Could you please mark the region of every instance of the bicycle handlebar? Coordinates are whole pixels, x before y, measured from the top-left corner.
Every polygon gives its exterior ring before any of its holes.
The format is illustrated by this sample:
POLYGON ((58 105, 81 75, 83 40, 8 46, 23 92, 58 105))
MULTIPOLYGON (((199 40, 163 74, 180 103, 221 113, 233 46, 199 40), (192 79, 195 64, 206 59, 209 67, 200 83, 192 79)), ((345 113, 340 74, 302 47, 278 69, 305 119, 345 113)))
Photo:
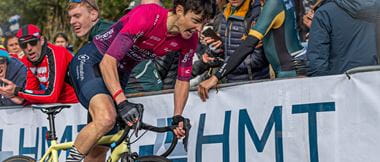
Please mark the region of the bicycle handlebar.
MULTIPOLYGON (((118 145, 127 137, 130 130, 130 129, 134 129, 134 131, 137 138, 138 134, 138 131, 143 129, 159 133, 169 132, 170 131, 174 134, 173 137, 170 147, 161 155, 159 156, 166 157, 174 150, 174 149, 178 141, 177 137, 174 133, 174 129, 178 127, 178 125, 174 125, 163 127, 158 127, 147 124, 142 122, 144 108, 141 106, 142 107, 138 107, 138 112, 140 112, 140 116, 138 122, 133 125, 132 127, 125 125, 124 132, 120 138, 116 143, 116 145, 118 145)), ((184 119, 183 122, 183 127, 185 130, 185 138, 183 139, 183 143, 185 151, 187 152, 188 139, 189 133, 191 127, 190 120, 188 119, 184 119)))
MULTIPOLYGON (((174 125, 162 127, 158 127, 154 126, 141 122, 140 125, 140 130, 146 130, 155 132, 159 133, 163 133, 171 131, 174 135, 173 136, 172 141, 168 149, 163 153, 159 156, 166 157, 174 150, 174 149, 178 142, 178 139, 173 130, 178 126, 176 125, 174 125)), ((119 145, 128 135, 130 131, 130 130, 135 128, 135 124, 133 127, 126 126, 123 134, 120 138, 116 143, 116 145, 119 145)), ((186 135, 183 141, 184 141, 183 143, 186 151, 187 151, 187 147, 188 131, 190 130, 186 130, 186 135)), ((190 124, 189 119, 187 119, 183 122, 189 126, 187 126, 188 128, 192 127, 188 124, 190 124)))

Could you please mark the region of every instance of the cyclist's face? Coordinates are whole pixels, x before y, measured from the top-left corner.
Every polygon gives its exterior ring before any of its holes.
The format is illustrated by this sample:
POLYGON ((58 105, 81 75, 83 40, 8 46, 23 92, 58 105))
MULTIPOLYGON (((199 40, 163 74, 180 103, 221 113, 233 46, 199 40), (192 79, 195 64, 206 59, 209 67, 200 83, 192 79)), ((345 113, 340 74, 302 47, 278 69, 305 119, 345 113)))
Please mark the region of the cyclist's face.
POLYGON ((7 48, 9 52, 9 53, 18 54, 21 52, 21 49, 18 42, 18 38, 17 37, 13 37, 9 39, 8 40, 7 48))
POLYGON ((181 36, 185 39, 190 39, 194 33, 201 31, 202 28, 204 24, 204 22, 201 14, 195 14, 195 13, 191 11, 187 11, 186 15, 185 13, 184 15, 183 12, 178 12, 178 10, 177 9, 177 13, 179 17, 179 18, 177 22, 177 27, 178 25, 181 36))
POLYGON ((246 0, 230 0, 229 3, 232 3, 230 4, 234 7, 240 7, 238 6, 242 5, 242 3, 246 0))
POLYGON ((90 30, 96 22, 98 18, 98 13, 96 10, 92 10, 86 7, 86 6, 79 5, 74 8, 70 10, 69 11, 70 23, 72 27, 72 29, 76 35, 76 36, 81 37, 85 36, 90 30))

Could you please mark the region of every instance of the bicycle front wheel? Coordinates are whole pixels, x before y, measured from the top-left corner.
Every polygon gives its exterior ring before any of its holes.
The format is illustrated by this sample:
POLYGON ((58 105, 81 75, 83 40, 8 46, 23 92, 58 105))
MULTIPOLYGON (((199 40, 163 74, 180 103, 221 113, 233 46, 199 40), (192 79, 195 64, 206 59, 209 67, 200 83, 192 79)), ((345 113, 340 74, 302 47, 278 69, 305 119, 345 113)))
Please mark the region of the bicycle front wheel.
POLYGON ((9 158, 8 158, 2 162, 36 162, 36 160, 32 158, 27 156, 17 155, 18 156, 13 156, 9 158))
POLYGON ((136 159, 136 162, 170 162, 170 160, 166 158, 165 157, 152 155, 153 156, 143 156, 136 159))

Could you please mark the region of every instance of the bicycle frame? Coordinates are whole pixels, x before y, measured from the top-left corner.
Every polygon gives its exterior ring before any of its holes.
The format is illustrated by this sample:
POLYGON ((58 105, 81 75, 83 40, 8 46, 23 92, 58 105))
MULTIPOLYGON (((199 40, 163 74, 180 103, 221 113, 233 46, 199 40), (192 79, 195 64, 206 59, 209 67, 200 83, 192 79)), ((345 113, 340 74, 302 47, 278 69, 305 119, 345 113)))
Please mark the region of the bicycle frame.
MULTIPOLYGON (((158 127, 152 126, 144 123, 140 121, 142 123, 134 125, 136 127, 126 127, 122 130, 113 135, 104 136, 96 143, 99 145, 110 145, 116 143, 116 147, 115 147, 108 158, 107 162, 117 162, 121 158, 123 154, 128 153, 132 154, 129 141, 128 134, 131 129, 135 129, 136 136, 139 129, 143 129, 155 132, 163 133, 169 131, 173 132, 173 129, 177 126, 158 127)), ((51 141, 51 145, 46 152, 38 162, 46 162, 44 161, 53 162, 58 162, 59 157, 57 152, 61 150, 66 150, 72 148, 74 142, 58 143, 56 135, 54 117, 64 108, 69 108, 71 105, 44 105, 40 106, 38 105, 34 105, 34 108, 40 109, 44 113, 48 114, 49 126, 49 130, 47 136, 47 140, 51 141)), ((165 157, 169 155, 174 149, 177 143, 178 139, 174 135, 170 146, 161 156, 165 157)), ((184 122, 185 127, 186 127, 188 131, 191 127, 190 122, 187 118, 184 122)), ((186 151, 187 149, 187 142, 188 132, 184 140, 184 145, 186 151)), ((137 156, 126 154, 133 158, 139 158, 137 156)))
MULTIPOLYGON (((58 144, 57 140, 51 140, 51 145, 43 156, 39 161, 40 162, 44 162, 47 160, 50 162, 58 162, 59 157, 58 156, 58 151, 72 148, 73 142, 59 143, 58 144)), ((116 162, 120 159, 122 154, 130 151, 130 146, 126 143, 128 142, 124 141, 115 147, 107 161, 108 162, 116 162)), ((110 135, 102 137, 97 143, 98 144, 111 144, 118 141, 120 139, 124 132, 124 130, 120 130, 119 132, 113 135, 110 135)))

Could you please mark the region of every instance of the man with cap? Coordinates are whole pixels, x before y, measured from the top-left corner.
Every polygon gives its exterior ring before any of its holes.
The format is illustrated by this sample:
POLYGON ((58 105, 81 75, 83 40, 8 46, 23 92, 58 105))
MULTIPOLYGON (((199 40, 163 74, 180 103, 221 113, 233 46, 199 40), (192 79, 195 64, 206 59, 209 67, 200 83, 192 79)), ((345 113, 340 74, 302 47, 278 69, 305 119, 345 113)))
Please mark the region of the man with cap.
POLYGON ((40 29, 36 25, 29 24, 19 29, 16 35, 18 37, 20 45, 26 56, 23 61, 27 69, 27 78, 25 87, 14 84, 11 80, 3 79, 3 82, 7 85, 0 88, 0 94, 11 98, 19 104, 24 102, 31 103, 78 103, 73 87, 66 82, 68 66, 72 58, 72 56, 65 48, 56 46, 49 43, 41 35, 40 29))
MULTIPOLYGON (((0 49, 0 77, 1 81, 0 82, 0 86, 1 88, 5 86, 6 86, 6 82, 2 81, 5 80, 5 79, 14 83, 19 87, 23 87, 25 83, 26 75, 26 68, 23 63, 21 63, 18 59, 11 57, 5 49, 0 49)), ((0 95, 0 106, 7 106, 16 105, 17 99, 11 96, 8 96, 0 95)))

